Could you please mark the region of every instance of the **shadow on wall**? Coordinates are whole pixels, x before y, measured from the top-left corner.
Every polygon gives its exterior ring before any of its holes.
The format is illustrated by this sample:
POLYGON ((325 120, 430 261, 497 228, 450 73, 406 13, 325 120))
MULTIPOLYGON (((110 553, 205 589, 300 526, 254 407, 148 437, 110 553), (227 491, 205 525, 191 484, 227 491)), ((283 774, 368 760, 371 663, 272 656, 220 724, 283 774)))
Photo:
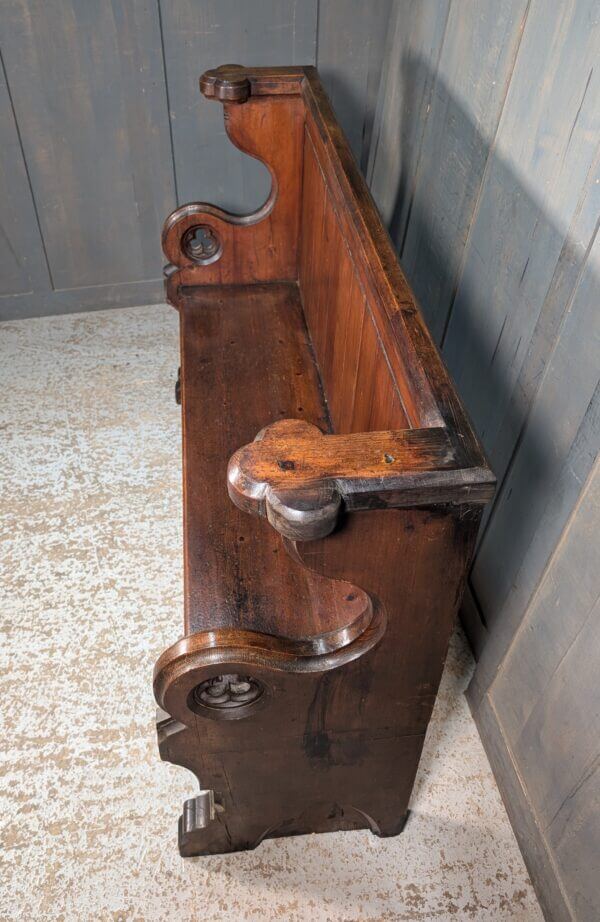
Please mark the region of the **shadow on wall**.
MULTIPOLYGON (((398 112, 399 169, 388 177, 385 162, 377 164, 387 189, 396 185, 395 201, 388 203, 389 229, 406 274, 487 453, 500 485, 494 503, 487 509, 473 571, 473 586, 489 624, 497 617, 511 589, 551 494, 561 487, 558 479, 565 453, 560 446, 570 445, 576 436, 580 420, 571 421, 572 432, 545 396, 537 401, 534 415, 530 412, 559 333, 570 323, 571 299, 585 258, 585 244, 569 238, 568 229, 528 190, 510 165, 501 157, 441 79, 419 57, 407 56, 402 65, 403 110, 398 112), (433 91, 436 112, 444 113, 444 126, 411 127, 413 144, 405 145, 406 106, 421 111, 420 101, 433 91), (421 174, 425 145, 430 178, 421 174), (477 199, 485 176, 486 194, 477 199), (461 151, 467 154, 468 164, 460 163, 461 151), (518 472, 513 468, 518 450, 518 472), (467 245, 468 259, 462 262, 467 245)), ((592 361, 590 356, 572 355, 573 362, 592 361)), ((387 124, 388 143, 393 136, 387 124)))
POLYGON ((366 174, 370 140, 373 128, 374 112, 365 99, 365 90, 360 95, 356 87, 352 86, 347 76, 326 66, 318 69, 323 85, 339 122, 352 149, 355 158, 362 172, 366 174))

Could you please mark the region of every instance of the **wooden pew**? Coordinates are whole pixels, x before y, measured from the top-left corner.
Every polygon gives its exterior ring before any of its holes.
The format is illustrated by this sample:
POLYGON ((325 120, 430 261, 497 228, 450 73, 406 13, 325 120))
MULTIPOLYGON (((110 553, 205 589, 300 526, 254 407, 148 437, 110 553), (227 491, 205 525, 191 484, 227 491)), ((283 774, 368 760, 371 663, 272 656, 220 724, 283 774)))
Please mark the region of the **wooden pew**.
POLYGON ((410 795, 484 505, 494 493, 494 479, 401 270, 385 230, 313 67, 246 69, 228 65, 205 74, 199 84, 204 95, 223 105, 228 138, 242 151, 261 160, 269 169, 273 185, 266 203, 252 215, 238 216, 201 202, 180 207, 166 221, 163 236, 169 302, 179 311, 181 327, 180 395, 183 415, 185 620, 183 637, 161 655, 155 667, 154 691, 161 710, 158 731, 161 758, 192 770, 201 785, 200 793, 186 801, 179 826, 179 848, 184 857, 253 848, 266 837, 367 827, 379 836, 397 835, 406 820, 410 795))

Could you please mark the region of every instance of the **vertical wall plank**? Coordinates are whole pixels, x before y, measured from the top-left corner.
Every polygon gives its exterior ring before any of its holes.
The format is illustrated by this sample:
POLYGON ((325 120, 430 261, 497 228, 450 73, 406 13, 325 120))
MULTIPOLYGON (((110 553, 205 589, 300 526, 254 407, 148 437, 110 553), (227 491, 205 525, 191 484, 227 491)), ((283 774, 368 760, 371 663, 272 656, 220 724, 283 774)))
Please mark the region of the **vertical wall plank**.
POLYGON ((198 78, 207 69, 226 63, 236 63, 248 66, 267 66, 314 63, 316 47, 317 0, 245 0, 244 4, 235 0, 172 0, 160 0, 178 200, 180 204, 191 201, 208 201, 235 212, 243 213, 258 207, 268 195, 271 180, 265 167, 238 151, 226 137, 221 106, 203 98, 199 93, 198 78))
POLYGON ((599 37, 598 20, 594 21, 595 0, 582 0, 556 6, 549 17, 547 4, 533 0, 498 134, 497 152, 489 168, 471 234, 463 272, 443 352, 494 464, 496 452, 496 437, 527 352, 540 311, 549 288, 587 178, 596 156, 600 117, 596 101, 600 87, 600 75, 595 67, 599 37), (532 71, 544 74, 537 93, 531 94, 532 71))
MULTIPOLYGON (((572 910, 572 918, 583 921, 596 922, 600 897, 597 867, 594 861, 584 860, 589 855, 598 855, 600 848, 598 817, 600 813, 600 765, 596 764, 592 766, 562 805, 548 831, 548 839, 560 868, 563 880, 567 882, 572 910)), ((594 638, 597 645, 598 632, 594 638)))
POLYGON ((317 48, 317 66, 337 117, 346 134, 359 165, 366 171, 384 53, 392 4, 391 0, 376 0, 367 4, 362 0, 319 0, 317 48))
POLYGON ((0 136, 2 140, 2 149, 0 157, 0 197, 2 216, 0 220, 0 295, 47 289, 49 285, 48 273, 32 197, 5 75, 3 63, 0 57, 0 136))
POLYGON ((589 811, 599 808, 598 696, 594 671, 597 658, 596 509, 589 484, 600 446, 600 317, 598 311, 600 253, 597 235, 600 200, 599 21, 597 0, 571 0, 551 6, 540 0, 501 4, 466 4, 453 0, 448 3, 402 3, 395 10, 377 106, 368 177, 416 294, 489 454, 501 486, 489 511, 471 578, 473 619, 482 612, 487 627, 479 632, 479 662, 468 695, 507 796, 515 798, 511 815, 548 912, 557 918, 593 919, 600 896, 588 859, 600 846, 589 811))
POLYGON ((600 270, 600 241, 597 237, 542 379, 512 466, 505 479, 473 570, 473 584, 489 624, 510 617, 510 609, 523 610, 524 596, 535 588, 596 456, 599 436, 597 410, 600 343, 600 315, 598 311, 598 281, 600 270))
POLYGON ((441 0, 435 3, 423 3, 418 0, 408 0, 394 5, 388 29, 388 38, 376 109, 367 175, 372 193, 397 245, 401 243, 410 211, 409 206, 420 157, 424 132, 427 124, 432 89, 434 84, 450 6, 450 0, 441 0), (421 66, 411 66, 411 62, 421 62, 421 66))
POLYGON ((501 714, 504 732, 527 788, 548 848, 555 849, 564 889, 572 902, 574 919, 592 919, 600 900, 600 882, 585 857, 600 851, 600 783, 600 709, 596 690, 600 645, 600 546, 596 538, 600 506, 600 467, 597 461, 540 585, 489 693, 497 713, 501 714))
POLYGON ((132 0, 127 4, 106 0, 91 4, 67 0, 5 0, 0 26, 4 61, 33 190, 54 288, 61 289, 158 277, 161 260, 159 242, 162 217, 174 203, 168 124, 164 92, 158 8, 142 0, 132 0))
MULTIPOLYGON (((403 238, 398 243, 401 262, 436 341, 441 339, 458 280, 463 252, 489 154, 497 128, 528 8, 528 0, 507 0, 500 4, 492 0, 482 0, 470 7, 470 15, 466 15, 463 4, 455 2, 451 5, 431 99, 414 187, 407 205, 410 215, 403 238)), ((430 68, 430 62, 409 56, 404 64, 408 71, 417 72, 412 82, 423 83, 432 78, 418 71, 430 68)))
MULTIPOLYGON (((600 30, 589 26, 594 1, 557 8, 554 22, 549 24, 545 4, 532 4, 522 46, 498 134, 497 155, 486 176, 444 353, 494 465, 498 458, 497 437, 524 365, 528 362, 533 335, 565 245, 566 234, 573 221, 596 159, 600 116, 593 100, 600 89, 593 72, 600 30), (531 62, 543 58, 546 70, 544 87, 532 100, 529 91, 531 62)), ((490 622, 503 603, 526 548, 516 538, 535 528, 531 494, 525 508, 519 509, 512 473, 502 488, 480 550, 473 577, 477 592, 487 593, 482 603, 490 622), (504 540, 503 588, 490 570, 504 540), (505 523, 514 511, 515 515, 509 536, 505 523)), ((525 470, 536 496, 542 493, 543 474, 555 453, 554 439, 560 430, 560 416, 556 411, 541 428, 532 421, 525 440, 518 426, 513 426, 513 447, 523 460, 513 457, 511 468, 525 470)), ((580 343, 570 336, 570 349, 583 349, 564 399, 582 400, 581 409, 570 417, 572 439, 597 383, 589 378, 578 396, 575 385, 580 372, 593 376, 586 355, 595 316, 588 311, 580 343)), ((593 252, 573 310, 584 311, 584 298, 593 298, 596 256, 593 252)), ((553 343, 547 343, 545 361, 557 360, 565 353, 553 343)), ((538 388, 547 367, 538 359, 538 388)), ((541 411, 544 401, 536 396, 537 412, 541 411)), ((568 316, 563 323, 565 331, 572 330, 568 316)), ((567 358, 562 372, 569 376, 567 358)))
POLYGON ((494 469, 498 477, 503 481, 524 423, 528 417, 551 352, 558 338, 578 282, 584 268, 597 231, 598 217, 600 213, 600 150, 595 163, 589 172, 569 227, 566 233, 548 290, 545 296, 515 385, 511 392, 493 441, 488 443, 488 450, 493 458, 494 469))
MULTIPOLYGON (((514 464, 509 473, 475 566, 474 583, 490 624, 489 639, 479 662, 470 696, 473 707, 491 697, 510 752, 528 792, 538 829, 544 830, 553 862, 546 873, 562 875, 563 890, 577 907, 598 905, 597 875, 587 873, 587 854, 597 841, 598 824, 590 823, 587 811, 595 809, 592 801, 581 800, 585 793, 598 797, 598 786, 591 774, 600 753, 589 748, 598 741, 597 639, 598 635, 597 584, 597 499, 584 485, 598 459, 600 444, 600 389, 597 357, 600 352, 600 318, 598 314, 600 243, 594 244, 539 389, 514 464), (576 521, 562 538, 563 527, 570 517, 576 521), (541 587, 533 596, 541 575, 541 587)), ((576 918, 594 918, 585 912, 576 918)))
MULTIPOLYGON (((504 732, 513 747, 518 744, 535 708, 543 701, 548 685, 593 614, 600 592, 600 544, 594 540, 600 508, 600 466, 596 461, 571 516, 564 529, 520 627, 513 637, 509 648, 490 688, 490 695, 496 708, 502 713, 504 732)), ((589 721, 600 720, 600 714, 592 710, 582 709, 589 721)), ((600 726, 595 736, 600 748, 600 726)), ((569 678, 576 683, 581 679, 574 675, 569 678)), ((573 752, 570 757, 577 760, 577 753, 573 752)), ((589 700, 584 693, 581 700, 589 700)), ((546 770, 553 771, 549 764, 546 770)))

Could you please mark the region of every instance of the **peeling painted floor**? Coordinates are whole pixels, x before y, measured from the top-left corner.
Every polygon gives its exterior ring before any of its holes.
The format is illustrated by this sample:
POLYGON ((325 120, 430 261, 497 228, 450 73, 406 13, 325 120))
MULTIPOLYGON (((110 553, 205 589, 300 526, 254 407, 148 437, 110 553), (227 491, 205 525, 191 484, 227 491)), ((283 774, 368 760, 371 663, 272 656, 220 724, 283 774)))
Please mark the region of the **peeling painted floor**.
POLYGON ((178 358, 177 314, 168 307, 153 306, 0 324, 0 463, 3 476, 0 554, 2 559, 1 800, 2 847, 0 920, 43 920, 287 920, 538 920, 543 919, 464 697, 473 663, 460 634, 455 635, 413 797, 411 818, 400 838, 380 840, 363 831, 265 842, 253 853, 182 861, 176 849, 176 822, 182 801, 196 792, 190 774, 158 761, 150 677, 154 660, 181 632, 181 526, 179 410, 172 397, 178 358))

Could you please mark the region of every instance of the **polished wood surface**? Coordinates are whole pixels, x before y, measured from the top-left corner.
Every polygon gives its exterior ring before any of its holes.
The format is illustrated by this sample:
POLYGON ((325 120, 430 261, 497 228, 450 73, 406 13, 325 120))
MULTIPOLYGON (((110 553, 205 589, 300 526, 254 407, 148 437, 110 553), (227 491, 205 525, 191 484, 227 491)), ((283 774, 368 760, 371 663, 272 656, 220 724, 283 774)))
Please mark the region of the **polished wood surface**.
POLYGON ((368 192, 326 100, 314 68, 248 69, 229 66, 205 73, 200 85, 206 96, 223 104, 229 135, 235 144, 266 162, 274 183, 266 205, 252 216, 231 216, 207 204, 184 205, 166 220, 163 242, 167 259, 167 297, 180 313, 184 475, 185 633, 156 662, 154 689, 160 708, 159 741, 162 758, 192 770, 203 791, 186 802, 179 826, 182 855, 208 854, 254 847, 265 837, 368 826, 377 835, 398 834, 406 820, 409 798, 484 505, 495 482, 399 267, 368 192))
POLYGON ((367 293, 358 275, 355 263, 319 164, 313 143, 307 133, 304 148, 303 203, 299 269, 299 276, 305 313, 328 399, 333 424, 337 432, 357 432, 381 428, 405 428, 410 424, 384 352, 380 347, 367 293))

